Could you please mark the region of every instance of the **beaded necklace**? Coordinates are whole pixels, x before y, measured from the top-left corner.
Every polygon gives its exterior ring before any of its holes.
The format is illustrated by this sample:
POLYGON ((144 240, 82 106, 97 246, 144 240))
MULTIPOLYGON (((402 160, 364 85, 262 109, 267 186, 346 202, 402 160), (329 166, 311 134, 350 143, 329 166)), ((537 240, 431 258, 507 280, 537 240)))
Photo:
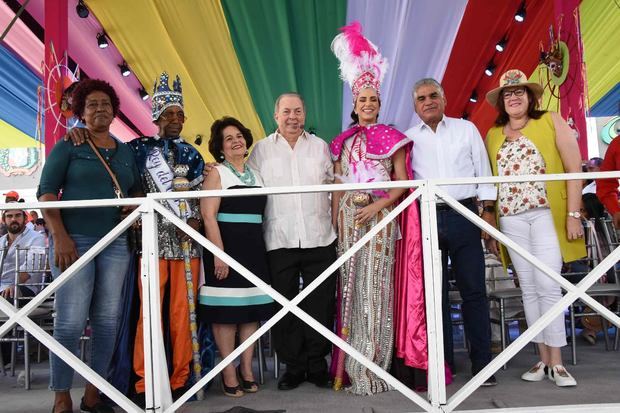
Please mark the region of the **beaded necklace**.
POLYGON ((253 173, 250 168, 249 169, 245 163, 244 165, 244 172, 242 173, 238 172, 236 168, 232 164, 226 160, 221 163, 230 169, 246 186, 255 186, 255 177, 253 173))

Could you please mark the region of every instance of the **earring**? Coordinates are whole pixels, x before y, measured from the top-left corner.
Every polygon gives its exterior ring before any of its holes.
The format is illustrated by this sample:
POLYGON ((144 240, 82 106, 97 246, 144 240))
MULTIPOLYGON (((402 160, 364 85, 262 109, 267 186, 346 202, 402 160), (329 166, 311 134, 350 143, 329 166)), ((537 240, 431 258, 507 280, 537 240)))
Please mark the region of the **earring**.
POLYGON ((244 156, 248 157, 247 156, 249 155, 249 151, 247 150, 246 149, 244 156))
POLYGON ((225 158, 226 157, 222 154, 220 154, 219 158, 220 160, 224 160, 225 158))

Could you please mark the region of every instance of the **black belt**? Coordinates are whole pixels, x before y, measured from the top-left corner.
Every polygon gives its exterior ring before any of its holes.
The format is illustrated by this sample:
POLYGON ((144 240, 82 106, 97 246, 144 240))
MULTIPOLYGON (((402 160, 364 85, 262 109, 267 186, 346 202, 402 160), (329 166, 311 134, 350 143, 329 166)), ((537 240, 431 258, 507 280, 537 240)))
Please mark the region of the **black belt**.
MULTIPOLYGON (((471 207, 476 205, 476 198, 474 197, 470 197, 472 198, 468 198, 461 200, 458 201, 460 204, 468 208, 472 208, 471 207)), ((445 203, 437 203, 436 206, 436 210, 439 211, 445 211, 452 210, 452 208, 449 204, 445 203)))

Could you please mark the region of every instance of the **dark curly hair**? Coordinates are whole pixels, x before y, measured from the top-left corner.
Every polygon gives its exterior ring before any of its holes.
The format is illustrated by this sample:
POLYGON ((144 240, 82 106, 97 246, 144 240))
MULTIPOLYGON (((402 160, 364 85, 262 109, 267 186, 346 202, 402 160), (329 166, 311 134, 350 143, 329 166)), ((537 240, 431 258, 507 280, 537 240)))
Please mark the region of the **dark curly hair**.
POLYGON ((71 105, 74 115, 83 121, 83 115, 85 107, 86 97, 93 92, 99 91, 104 93, 109 96, 112 105, 113 115, 115 118, 119 111, 120 105, 120 101, 113 87, 105 81, 97 79, 86 79, 80 81, 73 92, 71 105))
MULTIPOLYGON (((527 114, 529 118, 534 119, 540 119, 546 111, 542 110, 539 110, 539 104, 533 92, 527 87, 525 87, 526 92, 528 97, 528 109, 527 114)), ((498 116, 495 121, 495 126, 505 126, 509 120, 509 116, 505 109, 505 105, 503 97, 500 92, 500 95, 497 100, 496 107, 498 111, 498 116)))
POLYGON ((251 131, 247 128, 238 120, 232 117, 226 116, 215 121, 211 126, 211 135, 208 146, 209 151, 217 162, 221 161, 221 158, 223 146, 223 130, 229 126, 233 126, 239 129, 245 140, 247 149, 253 144, 253 137, 251 131))

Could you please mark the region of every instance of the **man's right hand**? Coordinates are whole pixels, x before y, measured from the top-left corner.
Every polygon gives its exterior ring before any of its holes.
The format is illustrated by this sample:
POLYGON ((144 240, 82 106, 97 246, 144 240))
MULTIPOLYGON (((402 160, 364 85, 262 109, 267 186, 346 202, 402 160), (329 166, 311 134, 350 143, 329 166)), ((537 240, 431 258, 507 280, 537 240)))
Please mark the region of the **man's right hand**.
POLYGON ((66 134, 63 138, 64 141, 71 141, 74 146, 78 146, 84 143, 90 134, 86 128, 76 128, 69 129, 66 134))
POLYGON ((219 164, 215 162, 208 162, 210 163, 205 163, 203 170, 203 177, 206 178, 211 171, 219 164))
POLYGON ((64 271, 72 264, 77 260, 79 256, 73 240, 69 235, 64 235, 62 236, 58 236, 54 238, 54 264, 62 271, 64 271))
POLYGON ((620 230, 620 211, 618 212, 616 212, 613 216, 613 223, 614 227, 618 230, 620 230))

